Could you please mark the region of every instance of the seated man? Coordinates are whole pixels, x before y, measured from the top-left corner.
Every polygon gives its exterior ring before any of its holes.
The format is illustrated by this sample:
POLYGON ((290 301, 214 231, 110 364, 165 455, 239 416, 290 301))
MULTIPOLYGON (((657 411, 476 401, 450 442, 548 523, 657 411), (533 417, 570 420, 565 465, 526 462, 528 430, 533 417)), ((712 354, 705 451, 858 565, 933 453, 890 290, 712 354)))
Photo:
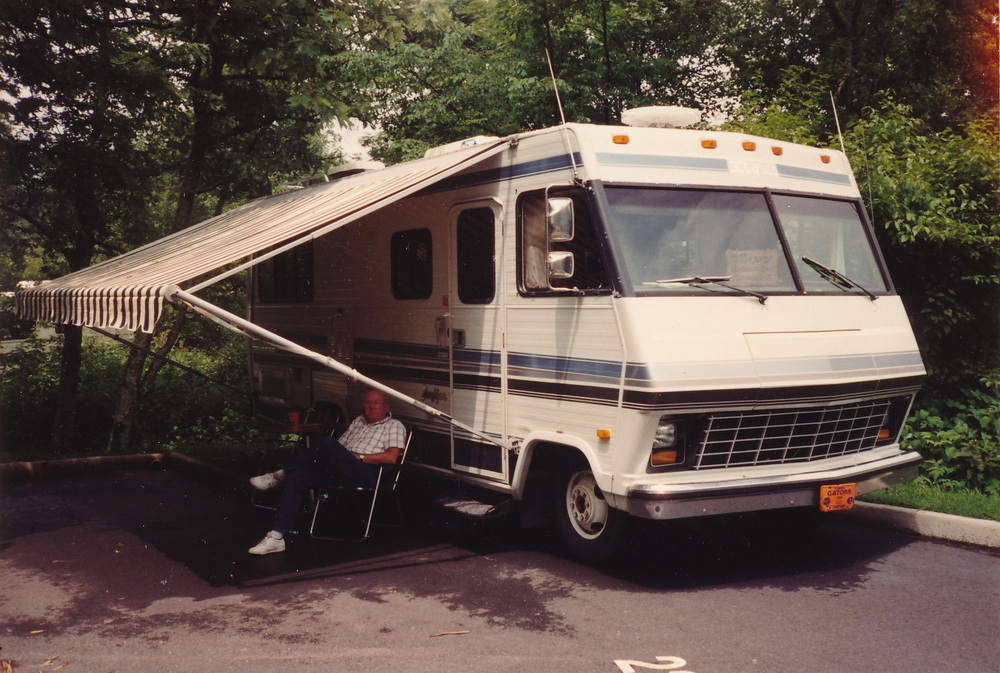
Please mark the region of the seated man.
POLYGON ((323 437, 313 445, 292 458, 284 469, 250 478, 251 485, 258 490, 268 490, 283 485, 272 529, 249 553, 259 555, 285 551, 285 536, 292 530, 304 498, 310 488, 333 485, 367 487, 374 486, 380 465, 395 464, 406 441, 404 425, 390 415, 387 396, 379 390, 370 390, 364 397, 364 413, 353 421, 338 441, 328 436, 323 437))

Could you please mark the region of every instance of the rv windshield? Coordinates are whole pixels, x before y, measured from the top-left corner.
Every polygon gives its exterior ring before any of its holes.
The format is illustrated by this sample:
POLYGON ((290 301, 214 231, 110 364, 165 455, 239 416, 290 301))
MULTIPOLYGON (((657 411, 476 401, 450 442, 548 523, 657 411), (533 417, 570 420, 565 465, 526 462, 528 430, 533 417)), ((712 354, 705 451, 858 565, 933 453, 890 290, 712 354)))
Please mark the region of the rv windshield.
POLYGON ((637 294, 690 293, 694 291, 733 292, 716 283, 691 283, 690 278, 721 278, 739 290, 757 293, 844 293, 845 289, 831 284, 800 259, 805 256, 837 270, 861 285, 878 293, 887 289, 859 214, 852 202, 800 196, 774 195, 772 199, 790 251, 784 246, 764 193, 752 192, 608 187, 606 192, 610 208, 610 222, 624 268, 623 273, 637 294), (794 258, 803 286, 798 287, 788 264, 794 258))

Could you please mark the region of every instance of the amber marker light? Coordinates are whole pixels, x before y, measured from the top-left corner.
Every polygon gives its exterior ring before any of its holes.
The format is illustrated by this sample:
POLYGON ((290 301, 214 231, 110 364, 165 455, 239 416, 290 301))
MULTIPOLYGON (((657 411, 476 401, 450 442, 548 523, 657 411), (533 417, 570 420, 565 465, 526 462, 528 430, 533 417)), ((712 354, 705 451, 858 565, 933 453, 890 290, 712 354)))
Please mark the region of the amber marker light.
POLYGON ((654 466, 661 466, 677 464, 679 456, 677 450, 663 450, 661 451, 654 451, 651 455, 651 464, 654 466))
POLYGON ((831 160, 831 159, 830 155, 821 155, 820 158, 823 164, 829 164, 831 160))
POLYGON ((783 153, 783 148, 781 147, 776 146, 772 146, 771 149, 773 155, 777 156, 781 156, 783 153))
POLYGON ((751 141, 742 141, 742 146, 745 151, 756 151, 756 143, 751 141))
POLYGON ((621 145, 629 144, 631 138, 627 135, 621 134, 623 135, 613 135, 612 138, 613 143, 621 145))
POLYGON ((716 140, 712 139, 705 139, 701 141, 701 146, 706 149, 714 149, 718 146, 716 140))
POLYGON ((611 439, 611 431, 608 429, 602 429, 596 429, 596 435, 599 439, 606 440, 611 439))
POLYGON ((891 436, 891 432, 889 428, 885 427, 881 427, 878 432, 877 439, 880 441, 888 440, 891 436))

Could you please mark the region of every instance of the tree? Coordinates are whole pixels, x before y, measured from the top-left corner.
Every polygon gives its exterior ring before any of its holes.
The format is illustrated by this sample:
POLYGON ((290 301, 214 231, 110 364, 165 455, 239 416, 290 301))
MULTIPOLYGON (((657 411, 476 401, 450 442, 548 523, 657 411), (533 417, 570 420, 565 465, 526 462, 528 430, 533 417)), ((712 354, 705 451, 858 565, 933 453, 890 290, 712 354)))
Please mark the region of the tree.
MULTIPOLYGON (((312 173, 324 159, 314 140, 325 119, 343 114, 335 56, 353 40, 371 37, 371 26, 393 26, 374 12, 357 11, 357 6, 306 0, 236 0, 224 3, 195 0, 83 0, 69 4, 56 0, 11 0, 0 6, 0 72, 3 82, 0 109, 2 147, 9 166, 0 206, 19 241, 47 251, 46 276, 75 270, 189 224, 247 198, 264 194, 288 176, 312 173)), ((79 362, 79 328, 68 328, 64 348, 64 373, 56 445, 68 443, 79 362)), ((120 449, 128 445, 131 412, 136 407, 145 355, 132 358, 117 415, 120 426, 111 444, 120 449)))
POLYGON ((996 114, 998 85, 997 52, 997 4, 991 0, 726 0, 731 9, 726 28, 719 36, 719 49, 731 65, 733 93, 741 97, 748 91, 765 100, 775 97, 789 68, 801 68, 834 93, 842 121, 847 124, 862 117, 866 108, 876 105, 880 93, 889 91, 912 108, 914 115, 926 121, 934 131, 996 114))
POLYGON ((1000 332, 1000 179, 995 152, 1000 143, 996 121, 972 122, 958 129, 934 131, 907 106, 887 99, 847 132, 845 139, 859 177, 859 185, 868 198, 872 217, 892 273, 914 325, 930 375, 928 383, 931 397, 959 398, 967 391, 980 388, 983 377, 1000 376, 1000 354, 996 345, 1000 332))
POLYGON ((622 108, 654 103, 711 106, 720 92, 710 71, 721 67, 711 46, 712 26, 722 6, 721 0, 707 2, 690 0, 590 0, 574 2, 563 0, 514 0, 502 3, 468 0, 453 3, 411 28, 404 42, 386 55, 360 51, 350 53, 351 80, 359 85, 356 94, 362 120, 380 125, 384 134, 375 144, 376 155, 392 160, 413 156, 429 146, 479 134, 502 135, 560 123, 561 117, 551 83, 547 55, 552 61, 567 121, 610 123, 618 120, 622 108))
MULTIPOLYGON (((54 274, 81 269, 97 257, 115 253, 123 242, 137 237, 134 224, 148 219, 148 205, 144 196, 156 171, 144 158, 134 139, 143 135, 164 110, 148 104, 152 99, 163 99, 168 90, 141 65, 142 46, 123 39, 107 22, 75 5, 66 7, 61 3, 10 2, 0 6, 0 19, 5 27, 0 44, 0 72, 5 83, 0 102, 2 145, 7 164, 1 207, 11 226, 8 235, 46 252, 45 272, 54 274)), ((73 424, 76 386, 80 363, 81 328, 70 326, 66 331, 63 352, 62 378, 53 435, 54 447, 68 447, 73 424)))

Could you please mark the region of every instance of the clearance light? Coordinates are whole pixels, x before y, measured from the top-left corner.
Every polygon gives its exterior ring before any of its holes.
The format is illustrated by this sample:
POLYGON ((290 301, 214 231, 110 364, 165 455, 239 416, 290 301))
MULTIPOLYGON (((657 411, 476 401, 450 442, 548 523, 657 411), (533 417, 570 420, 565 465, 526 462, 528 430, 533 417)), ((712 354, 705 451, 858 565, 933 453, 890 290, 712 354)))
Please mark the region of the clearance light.
POLYGON ((630 139, 628 135, 613 135, 612 140, 614 144, 624 145, 629 143, 630 139))
POLYGON ((596 429, 596 435, 599 439, 606 440, 611 439, 611 431, 608 429, 602 429, 596 429))
POLYGON ((716 140, 708 139, 704 139, 706 140, 701 140, 701 146, 706 149, 714 149, 718 146, 716 140))
POLYGON ((820 158, 823 164, 829 164, 831 160, 831 159, 830 155, 821 155, 820 158))
POLYGON ((772 146, 771 149, 773 155, 777 156, 781 156, 783 153, 783 148, 781 147, 776 146, 772 146))
POLYGON ((883 427, 878 430, 877 440, 881 441, 888 440, 891 436, 891 432, 890 428, 883 427))
POLYGON ((756 143, 751 141, 742 141, 742 146, 745 151, 756 151, 756 143))

